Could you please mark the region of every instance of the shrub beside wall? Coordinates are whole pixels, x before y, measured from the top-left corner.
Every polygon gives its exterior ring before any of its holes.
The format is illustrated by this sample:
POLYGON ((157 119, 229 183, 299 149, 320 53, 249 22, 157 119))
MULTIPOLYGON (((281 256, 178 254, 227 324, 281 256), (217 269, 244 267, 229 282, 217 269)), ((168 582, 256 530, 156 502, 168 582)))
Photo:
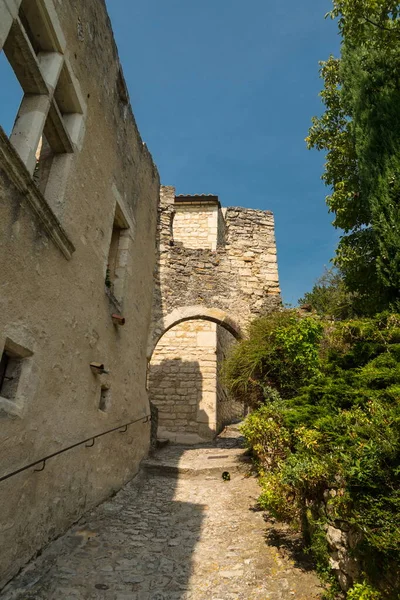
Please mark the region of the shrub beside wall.
POLYGON ((244 422, 243 432, 257 462, 262 490, 259 503, 274 516, 299 526, 316 559, 320 572, 328 579, 333 576, 350 600, 398 599, 400 591, 400 358, 400 315, 386 314, 374 318, 333 323, 310 317, 302 318, 292 311, 272 317, 270 326, 266 324, 267 317, 254 322, 248 339, 235 349, 226 363, 225 375, 233 392, 243 399, 249 391, 254 410, 244 422))

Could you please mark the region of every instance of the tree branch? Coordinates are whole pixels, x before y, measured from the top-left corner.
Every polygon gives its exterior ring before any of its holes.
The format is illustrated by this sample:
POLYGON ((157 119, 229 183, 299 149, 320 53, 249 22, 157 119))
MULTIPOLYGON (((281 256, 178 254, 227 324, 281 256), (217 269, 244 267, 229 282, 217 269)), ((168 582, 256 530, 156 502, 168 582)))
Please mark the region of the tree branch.
POLYGON ((393 29, 388 28, 373 21, 367 17, 364 17, 365 20, 370 24, 380 29, 380 30, 388 32, 396 35, 398 32, 393 29))

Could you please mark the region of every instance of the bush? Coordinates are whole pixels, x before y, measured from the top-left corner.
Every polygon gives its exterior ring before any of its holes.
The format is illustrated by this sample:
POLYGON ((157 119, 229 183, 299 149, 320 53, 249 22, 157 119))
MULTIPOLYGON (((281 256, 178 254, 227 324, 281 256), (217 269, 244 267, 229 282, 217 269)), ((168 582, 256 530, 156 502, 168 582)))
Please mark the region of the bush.
POLYGON ((348 319, 354 317, 357 313, 359 309, 359 298, 354 294, 347 290, 342 275, 338 269, 334 268, 325 269, 323 275, 317 280, 311 291, 306 293, 303 298, 298 299, 298 305, 309 305, 312 310, 316 311, 319 315, 329 317, 333 319, 348 319))
POLYGON ((263 406, 257 411, 250 414, 243 425, 242 430, 248 445, 257 457, 263 467, 276 468, 283 459, 287 456, 289 449, 290 435, 288 431, 283 425, 283 419, 281 407, 282 403, 278 401, 263 406))
POLYGON ((283 398, 293 397, 304 383, 318 377, 320 373, 319 344, 323 330, 321 323, 312 317, 301 318, 296 311, 282 311, 257 319, 251 324, 248 339, 234 346, 230 355, 225 362, 222 374, 228 389, 235 398, 253 407, 261 404, 272 389, 277 390, 283 398))
MULTIPOLYGON (((257 457, 262 489, 259 504, 278 518, 297 524, 303 531, 315 553, 318 547, 318 564, 329 564, 328 550, 321 541, 327 524, 347 528, 355 541, 352 550, 365 574, 366 582, 359 582, 347 598, 359 599, 398 598, 400 591, 399 561, 400 557, 400 354, 398 350, 400 315, 385 314, 375 318, 324 325, 323 336, 321 321, 309 329, 314 333, 297 345, 297 351, 306 350, 302 358, 297 356, 297 365, 304 361, 309 370, 296 394, 292 393, 295 378, 291 379, 290 393, 279 378, 288 372, 301 382, 294 367, 291 372, 286 365, 280 370, 276 368, 274 382, 263 370, 265 365, 270 368, 270 362, 260 362, 254 375, 264 403, 247 418, 242 429, 248 444, 257 457), (284 391, 283 398, 264 386, 266 382, 276 390, 284 391)), ((284 337, 296 339, 295 331, 304 331, 298 320, 291 315, 284 329, 284 337)), ((269 329, 264 343, 282 339, 282 328, 277 336, 269 329)), ((258 354, 269 356, 269 349, 263 349, 258 338, 258 354)), ((281 321, 273 321, 278 327, 282 327, 281 321)), ((229 366, 232 373, 234 355, 229 366)))
POLYGON ((373 589, 366 583, 357 584, 348 592, 347 597, 348 600, 380 600, 382 597, 380 593, 373 589))

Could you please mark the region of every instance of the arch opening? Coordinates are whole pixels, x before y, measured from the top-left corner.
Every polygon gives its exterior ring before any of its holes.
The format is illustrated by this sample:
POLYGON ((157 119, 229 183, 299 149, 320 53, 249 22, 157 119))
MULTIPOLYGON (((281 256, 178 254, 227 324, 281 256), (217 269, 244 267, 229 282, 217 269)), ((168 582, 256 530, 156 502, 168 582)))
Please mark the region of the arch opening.
POLYGON ((150 401, 158 408, 158 437, 177 443, 198 443, 213 439, 226 424, 242 419, 244 409, 242 405, 232 400, 223 385, 220 371, 222 362, 235 340, 241 338, 241 331, 236 327, 221 325, 221 319, 210 314, 202 315, 197 318, 192 314, 184 313, 169 321, 162 334, 158 335, 149 365, 148 386, 150 401))
POLYGON ((220 326, 226 330, 237 340, 243 339, 243 333, 241 328, 237 322, 227 313, 221 309, 209 308, 202 306, 191 306, 176 309, 157 323, 154 329, 154 333, 148 345, 147 356, 149 363, 157 345, 162 337, 172 328, 184 322, 192 320, 199 320, 210 321, 220 326))

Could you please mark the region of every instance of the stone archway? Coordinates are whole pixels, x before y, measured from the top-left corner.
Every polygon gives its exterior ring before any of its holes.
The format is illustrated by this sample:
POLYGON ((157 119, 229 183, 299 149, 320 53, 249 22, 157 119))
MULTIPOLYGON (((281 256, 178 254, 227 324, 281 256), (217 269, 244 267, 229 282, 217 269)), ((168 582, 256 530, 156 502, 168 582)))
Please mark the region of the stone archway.
POLYGON ((181 307, 175 309, 165 317, 160 319, 154 328, 152 337, 148 345, 147 352, 147 358, 149 362, 156 347, 161 338, 172 328, 180 323, 192 320, 202 320, 209 321, 221 326, 227 331, 232 334, 234 338, 239 340, 243 338, 243 333, 238 323, 229 315, 223 310, 216 308, 211 308, 201 305, 181 307))
POLYGON ((215 359, 220 362, 224 344, 229 342, 227 335, 240 340, 251 319, 281 307, 274 229, 274 220, 271 212, 234 207, 225 209, 221 207, 217 196, 176 196, 173 187, 161 187, 157 239, 157 256, 152 319, 147 354, 149 365, 149 398, 159 409, 159 421, 165 430, 172 427, 181 433, 196 431, 197 438, 212 437, 229 416, 231 407, 227 394, 220 394, 223 410, 218 410, 220 383, 215 359), (180 371, 188 375, 178 388, 173 375, 180 371), (197 401, 199 411, 195 415, 193 407, 197 401), (210 374, 215 378, 210 381, 210 374))
POLYGON ((220 370, 223 361, 232 343, 242 337, 242 332, 232 318, 223 311, 202 306, 191 306, 175 309, 158 324, 157 331, 149 345, 148 352, 149 365, 148 376, 149 400, 158 408, 158 437, 181 443, 197 443, 213 438, 228 424, 243 417, 243 406, 230 398, 222 382, 220 370))

